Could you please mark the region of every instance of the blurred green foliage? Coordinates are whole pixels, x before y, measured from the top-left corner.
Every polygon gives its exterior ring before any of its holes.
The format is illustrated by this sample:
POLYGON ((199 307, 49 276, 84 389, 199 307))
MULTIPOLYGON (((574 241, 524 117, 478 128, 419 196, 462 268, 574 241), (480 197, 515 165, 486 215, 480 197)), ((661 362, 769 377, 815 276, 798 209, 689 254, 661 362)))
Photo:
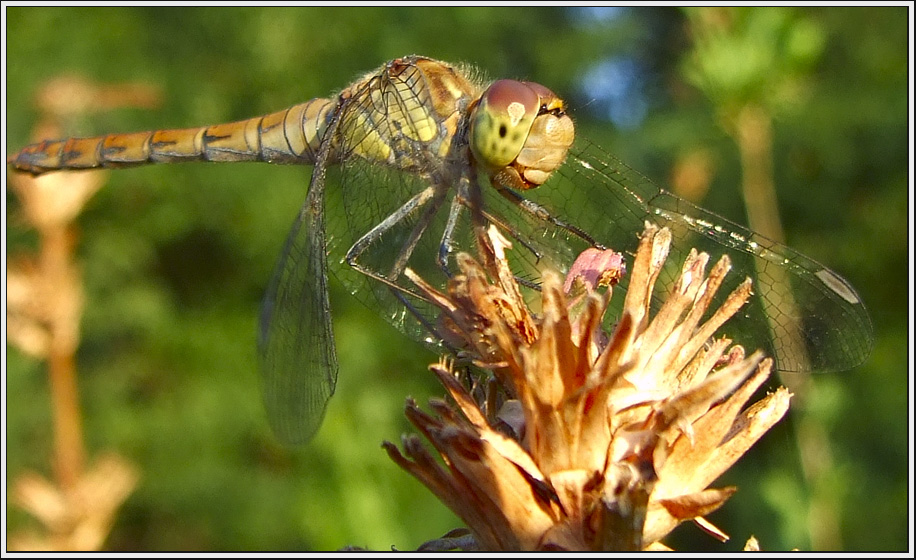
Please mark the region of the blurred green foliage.
MULTIPOLYGON (((108 83, 143 81, 161 87, 165 103, 157 110, 120 109, 68 124, 67 134, 82 135, 201 125, 242 119, 334 92, 390 59, 410 53, 476 64, 487 76, 535 79, 569 100, 578 129, 663 185, 683 154, 702 148, 712 155, 714 176, 702 205, 742 223, 738 150, 717 123, 718 99, 706 97, 691 85, 702 79, 730 95, 772 87, 768 106, 776 120, 774 157, 781 209, 790 245, 839 271, 856 286, 872 313, 878 341, 870 362, 851 372, 816 377, 820 402, 803 404, 824 425, 835 467, 827 475, 839 509, 843 549, 904 550, 907 542, 907 157, 907 8, 815 8, 747 13, 747 41, 737 46, 706 45, 705 68, 687 60, 694 48, 684 13, 673 9, 449 8, 44 8, 6 7, 7 154, 25 145, 37 117, 32 99, 39 85, 65 72, 108 83)), ((400 410, 407 394, 422 402, 439 393, 425 369, 435 356, 403 337, 340 290, 331 293, 342 375, 323 427, 314 442, 300 449, 283 448, 271 435, 261 406, 254 343, 258 304, 289 227, 304 197, 310 169, 256 164, 187 164, 116 171, 80 217, 78 254, 85 279, 86 305, 77 364, 89 455, 112 449, 140 465, 142 482, 122 509, 107 545, 119 550, 308 550, 357 546, 410 549, 460 524, 427 491, 390 462, 378 445, 408 430, 400 410)), ((765 549, 810 548, 808 499, 789 418, 721 481, 741 489, 712 520, 734 537, 722 546, 689 525, 676 530, 669 544, 691 550, 736 550, 753 533, 765 549)), ((50 415, 44 365, 7 346, 6 464, 9 482, 26 467, 49 473, 50 415)), ((7 192, 7 249, 12 256, 35 242, 19 222, 16 200, 7 192)), ((9 533, 34 523, 7 503, 9 533)))

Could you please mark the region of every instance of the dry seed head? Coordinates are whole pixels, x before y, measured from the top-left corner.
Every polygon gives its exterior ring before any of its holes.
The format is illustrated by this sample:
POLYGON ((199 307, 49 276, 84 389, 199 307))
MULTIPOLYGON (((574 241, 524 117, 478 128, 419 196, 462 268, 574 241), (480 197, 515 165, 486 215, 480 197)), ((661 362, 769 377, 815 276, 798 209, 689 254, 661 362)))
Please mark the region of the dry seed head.
POLYGON ((707 487, 786 413, 790 397, 784 387, 746 408, 747 401, 768 376, 772 362, 756 352, 749 357, 725 339, 711 340, 714 331, 750 297, 750 282, 743 283, 717 311, 706 312, 730 265, 724 258, 705 274, 708 255, 691 253, 666 303, 650 318, 650 303, 654 285, 668 252, 670 233, 647 224, 634 263, 624 308, 612 335, 603 334, 600 323, 609 298, 594 291, 599 278, 622 274, 622 260, 593 253, 572 268, 586 287, 584 301, 569 302, 561 279, 548 273, 543 278, 541 314, 535 315, 526 306, 505 255, 508 243, 492 232, 489 239, 495 257, 488 269, 466 256, 458 259, 462 274, 449 284, 447 295, 410 275, 432 301, 438 302, 452 334, 493 375, 511 399, 503 405, 516 420, 500 422, 491 402, 476 398, 458 382, 449 365, 441 363, 432 368, 455 403, 434 402, 435 417, 422 412, 409 402, 408 417, 439 453, 443 466, 413 436, 402 441, 406 457, 390 442, 385 447, 396 462, 419 479, 466 522, 479 547, 488 550, 626 550, 664 548, 659 541, 681 522, 690 519, 716 538, 728 538, 702 517, 720 507, 736 489, 707 487), (588 267, 617 267, 612 271, 592 270, 588 267))

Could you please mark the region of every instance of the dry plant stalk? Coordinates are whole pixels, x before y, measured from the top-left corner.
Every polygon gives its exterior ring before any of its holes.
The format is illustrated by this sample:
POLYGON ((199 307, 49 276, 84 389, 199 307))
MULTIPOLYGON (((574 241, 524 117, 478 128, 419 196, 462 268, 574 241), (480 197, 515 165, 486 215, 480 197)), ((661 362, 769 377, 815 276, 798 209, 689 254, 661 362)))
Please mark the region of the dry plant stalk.
POLYGON ((757 353, 748 357, 727 339, 711 340, 714 333, 752 294, 749 278, 704 322, 700 322, 730 266, 726 256, 705 275, 708 255, 692 252, 672 293, 654 318, 648 317, 653 286, 667 255, 671 232, 647 224, 636 257, 622 314, 610 338, 600 329, 612 289, 601 295, 597 285, 612 283, 622 268, 612 256, 592 254, 573 268, 587 294, 571 307, 558 276, 544 275, 541 315, 529 312, 503 251, 509 244, 491 230, 492 254, 486 269, 465 254, 458 257, 461 274, 452 279, 445 295, 412 274, 413 281, 442 309, 443 322, 479 366, 490 372, 511 399, 500 403, 492 390, 476 397, 460 383, 447 362, 431 366, 455 403, 432 400, 433 417, 408 400, 406 415, 438 452, 445 466, 436 460, 416 435, 402 437, 403 454, 388 441, 385 449, 398 464, 425 484, 468 525, 472 539, 450 538, 445 542, 487 550, 665 550, 661 540, 682 521, 691 520, 721 541, 729 537, 703 518, 733 495, 735 488, 709 488, 710 484, 748 450, 788 409, 790 393, 783 387, 746 408, 747 400, 768 377, 772 361, 757 353))
POLYGON ((41 522, 45 530, 41 533, 32 530, 9 535, 8 546, 9 550, 30 551, 90 551, 101 550, 114 522, 117 511, 134 489, 138 480, 138 470, 127 461, 115 454, 106 454, 96 460, 93 466, 81 475, 73 487, 64 488, 34 472, 25 472, 18 475, 11 490, 11 502, 28 512, 41 522))
MULTIPOLYGON (((7 274, 7 339, 27 355, 47 361, 54 423, 54 482, 32 472, 19 473, 11 487, 11 501, 41 521, 46 531, 42 534, 33 533, 10 535, 9 548, 16 550, 97 550, 101 548, 114 521, 114 514, 136 485, 138 473, 129 462, 113 454, 102 456, 87 470, 82 433, 75 361, 83 303, 82 278, 73 256, 75 241, 74 222, 90 199, 105 183, 108 173, 104 171, 50 173, 39 178, 16 172, 9 173, 9 184, 20 200, 25 221, 38 231, 40 242, 38 255, 18 255, 9 260, 7 274)), ((36 131, 37 138, 60 137, 59 122, 75 115, 122 106, 150 106, 158 103, 159 90, 143 84, 100 86, 78 77, 51 79, 36 95, 37 105, 45 116, 36 131)))

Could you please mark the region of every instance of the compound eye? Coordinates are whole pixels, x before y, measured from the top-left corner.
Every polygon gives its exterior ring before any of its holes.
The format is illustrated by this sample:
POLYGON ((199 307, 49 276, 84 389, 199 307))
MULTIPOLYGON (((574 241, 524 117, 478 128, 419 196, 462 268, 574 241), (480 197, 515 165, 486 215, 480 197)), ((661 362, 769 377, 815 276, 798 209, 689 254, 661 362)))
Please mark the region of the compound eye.
POLYGON ((514 161, 524 146, 533 122, 538 113, 541 100, 538 94, 526 83, 513 80, 500 80, 495 82, 484 92, 471 120, 470 145, 472 151, 479 162, 492 169, 496 169, 508 166, 514 161))

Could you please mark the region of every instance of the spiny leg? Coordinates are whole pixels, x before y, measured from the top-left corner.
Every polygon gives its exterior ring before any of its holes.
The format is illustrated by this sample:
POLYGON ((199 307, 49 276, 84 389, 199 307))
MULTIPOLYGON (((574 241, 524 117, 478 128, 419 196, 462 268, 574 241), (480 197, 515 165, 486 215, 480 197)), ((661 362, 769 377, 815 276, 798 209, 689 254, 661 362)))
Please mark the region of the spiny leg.
POLYGON ((536 219, 548 222, 557 227, 573 234, 594 247, 601 249, 605 248, 587 233, 583 230, 571 224, 569 224, 553 216, 547 209, 533 201, 525 198, 514 190, 496 185, 497 192, 510 202, 536 219))
MULTIPOLYGON (((402 275, 408 261, 417 244, 443 203, 447 188, 434 184, 415 195, 403 205, 357 240, 345 255, 345 262, 359 272, 387 286, 401 302, 405 304, 404 293, 422 300, 427 300, 424 296, 397 283, 398 278, 402 275), (384 275, 361 264, 358 260, 368 249, 371 244, 379 240, 385 233, 419 209, 429 205, 412 231, 408 239, 402 246, 388 274, 384 275)), ((420 319, 419 314, 409 304, 408 309, 420 319)), ((426 321, 421 319, 425 326, 426 321)))
POLYGON ((440 243, 439 250, 437 256, 437 264, 447 277, 451 277, 451 272, 448 267, 448 258, 452 250, 452 240, 455 228, 456 229, 461 210, 464 206, 460 196, 457 195, 452 198, 450 205, 449 216, 440 243))
POLYGON ((416 247, 418 242, 429 226, 442 205, 447 189, 441 188, 437 190, 431 202, 415 226, 407 240, 402 246, 402 248, 390 271, 387 276, 388 279, 394 281, 399 277, 406 267, 407 263, 416 247))
POLYGON ((421 237, 425 233, 442 204, 449 189, 433 184, 416 195, 355 242, 345 257, 346 262, 356 270, 385 285, 391 293, 416 319, 424 329, 448 346, 447 342, 436 326, 408 299, 407 295, 428 302, 428 298, 397 283, 398 278, 403 274, 407 264, 421 237), (389 273, 385 276, 360 264, 358 260, 371 244, 381 238, 387 231, 424 206, 425 210, 400 250, 389 273))
POLYGON ((412 197, 404 204, 357 240, 348 251, 344 260, 351 266, 369 276, 376 277, 381 275, 362 266, 357 260, 367 249, 369 245, 377 241, 388 231, 419 208, 424 206, 436 196, 438 188, 436 185, 432 185, 412 197))

